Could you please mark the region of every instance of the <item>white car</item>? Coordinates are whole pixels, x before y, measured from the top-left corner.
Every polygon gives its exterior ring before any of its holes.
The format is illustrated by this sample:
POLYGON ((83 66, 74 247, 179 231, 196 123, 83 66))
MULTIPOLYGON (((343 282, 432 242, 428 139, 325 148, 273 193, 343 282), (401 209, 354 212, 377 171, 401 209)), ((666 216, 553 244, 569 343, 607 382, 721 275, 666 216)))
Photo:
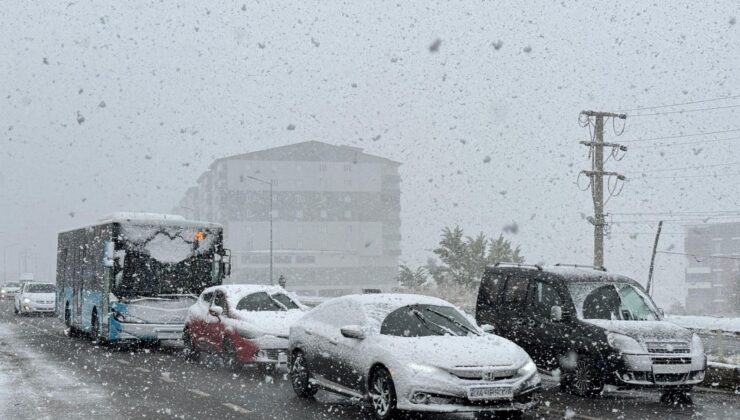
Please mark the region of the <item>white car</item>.
POLYGON ((507 411, 515 415, 536 406, 540 391, 540 379, 536 367, 526 352, 509 340, 485 332, 468 316, 446 301, 426 296, 398 294, 345 295, 320 304, 290 328, 290 377, 295 393, 301 397, 308 397, 323 389, 371 403, 375 417, 382 420, 391 418, 396 410, 432 412, 471 412, 488 416, 491 411, 507 411))
POLYGON ((211 287, 204 290, 196 303, 190 307, 183 332, 183 340, 189 356, 194 361, 202 351, 220 354, 228 364, 254 364, 265 367, 286 366, 289 326, 305 314, 307 308, 283 288, 278 286, 256 285, 225 285, 211 287))
POLYGON ((4 299, 7 298, 13 298, 17 294, 21 287, 21 284, 16 282, 10 282, 0 287, 0 298, 4 299))
POLYGON ((55 313, 56 289, 55 283, 45 283, 27 282, 22 285, 20 290, 15 295, 14 310, 16 314, 41 313, 51 314, 55 313))

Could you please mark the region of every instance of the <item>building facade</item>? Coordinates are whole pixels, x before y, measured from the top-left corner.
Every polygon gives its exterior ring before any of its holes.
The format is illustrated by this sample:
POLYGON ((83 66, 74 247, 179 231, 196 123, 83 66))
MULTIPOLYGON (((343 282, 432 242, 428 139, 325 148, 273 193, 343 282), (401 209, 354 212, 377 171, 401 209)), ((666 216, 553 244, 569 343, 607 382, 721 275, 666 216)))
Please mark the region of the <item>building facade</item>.
POLYGON ((686 271, 686 279, 687 291, 686 310, 690 313, 712 314, 719 315, 740 313, 740 222, 727 223, 705 224, 686 227, 685 248, 688 260, 686 271))
POLYGON ((273 280, 276 284, 280 275, 286 276, 288 289, 309 296, 332 296, 360 292, 364 289, 387 290, 395 286, 400 252, 400 163, 365 153, 359 148, 311 141, 218 159, 197 179, 197 185, 188 189, 175 212, 189 218, 220 222, 224 225, 225 245, 232 250, 232 283, 270 283, 270 181, 272 185, 272 224, 273 280))

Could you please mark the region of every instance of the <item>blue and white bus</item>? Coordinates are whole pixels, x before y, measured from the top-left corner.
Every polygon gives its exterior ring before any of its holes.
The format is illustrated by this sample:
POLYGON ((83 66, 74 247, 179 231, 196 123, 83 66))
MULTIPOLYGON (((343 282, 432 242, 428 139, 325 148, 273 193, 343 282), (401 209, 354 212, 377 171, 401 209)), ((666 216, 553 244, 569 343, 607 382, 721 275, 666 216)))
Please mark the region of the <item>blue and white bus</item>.
POLYGON ((57 312, 70 330, 71 335, 83 333, 94 341, 103 340, 110 342, 180 340, 187 309, 194 303, 201 291, 207 287, 221 284, 230 271, 230 252, 223 247, 223 230, 220 224, 185 220, 182 216, 145 213, 115 213, 91 225, 59 234, 57 256, 57 312))

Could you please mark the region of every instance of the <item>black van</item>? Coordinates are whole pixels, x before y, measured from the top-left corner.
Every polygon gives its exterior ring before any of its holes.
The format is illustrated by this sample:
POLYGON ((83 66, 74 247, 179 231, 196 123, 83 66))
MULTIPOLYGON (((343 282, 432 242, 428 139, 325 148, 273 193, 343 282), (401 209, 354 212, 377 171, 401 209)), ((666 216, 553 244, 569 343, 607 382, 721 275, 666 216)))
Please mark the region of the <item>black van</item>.
POLYGON ((683 396, 692 386, 703 382, 707 361, 700 337, 686 329, 664 320, 662 314, 640 284, 624 276, 609 274, 603 269, 558 265, 552 267, 530 266, 500 263, 486 268, 481 283, 477 300, 476 319, 480 325, 494 326, 494 333, 512 340, 528 352, 540 369, 559 372, 561 389, 584 395, 599 394, 606 384, 622 387, 652 387, 667 390, 665 396, 683 396))

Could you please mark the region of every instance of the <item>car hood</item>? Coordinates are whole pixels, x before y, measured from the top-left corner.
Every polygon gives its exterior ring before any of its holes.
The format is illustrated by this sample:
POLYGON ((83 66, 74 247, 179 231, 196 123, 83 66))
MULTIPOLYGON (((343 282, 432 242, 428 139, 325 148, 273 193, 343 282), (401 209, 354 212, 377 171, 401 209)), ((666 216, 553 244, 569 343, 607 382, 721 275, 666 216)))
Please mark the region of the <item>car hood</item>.
POLYGON ((293 309, 286 311, 235 311, 238 318, 239 329, 250 329, 265 334, 288 338, 290 326, 305 315, 305 311, 298 309, 293 309))
POLYGON ((526 352, 509 340, 492 334, 487 334, 480 336, 439 336, 417 337, 398 337, 380 336, 386 350, 395 357, 401 357, 406 359, 410 362, 430 365, 449 370, 462 367, 510 366, 516 368, 525 363, 529 358, 526 352))
POLYGON ((659 341, 680 340, 691 341, 691 331, 670 322, 664 321, 635 321, 613 320, 584 320, 588 323, 604 329, 609 332, 612 332, 629 336, 642 342, 659 341))
POLYGON ((28 298, 35 301, 41 300, 42 301, 54 301, 56 297, 54 293, 23 293, 22 297, 24 298, 28 298))

